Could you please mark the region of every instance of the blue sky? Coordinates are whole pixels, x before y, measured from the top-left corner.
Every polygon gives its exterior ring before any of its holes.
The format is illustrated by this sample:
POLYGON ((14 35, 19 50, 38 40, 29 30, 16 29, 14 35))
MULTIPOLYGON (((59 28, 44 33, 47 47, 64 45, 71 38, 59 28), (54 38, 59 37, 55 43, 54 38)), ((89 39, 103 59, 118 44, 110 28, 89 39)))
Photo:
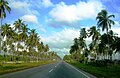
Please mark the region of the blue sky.
MULTIPOLYGON (((18 18, 23 19, 30 29, 36 29, 38 34, 39 34, 42 41, 50 46, 50 49, 55 51, 61 56, 65 56, 63 55, 68 54, 71 44, 72 46, 73 40, 74 38, 79 36, 79 34, 80 28, 84 27, 88 28, 94 25, 96 25, 96 19, 97 13, 101 11, 102 9, 106 9, 109 13, 109 14, 113 14, 117 17, 114 19, 113 19, 115 22, 116 23, 114 27, 112 28, 114 32, 119 33, 120 33, 120 5, 119 7, 120 1, 118 0, 8 0, 9 2, 9 4, 12 10, 10 14, 7 14, 7 18, 3 20, 4 23, 8 23, 12 24, 14 21, 18 19, 18 18)), ((90 38, 86 40, 88 41, 86 42, 90 42, 90 38)))

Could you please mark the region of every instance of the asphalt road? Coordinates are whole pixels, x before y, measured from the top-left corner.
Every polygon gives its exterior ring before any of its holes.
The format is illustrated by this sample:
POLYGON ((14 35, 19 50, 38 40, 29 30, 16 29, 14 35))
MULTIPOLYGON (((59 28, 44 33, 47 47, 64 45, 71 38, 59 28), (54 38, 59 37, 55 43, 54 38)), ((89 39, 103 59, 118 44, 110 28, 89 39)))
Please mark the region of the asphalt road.
POLYGON ((8 74, 2 75, 1 74, 0 78, 96 78, 96 77, 90 74, 83 71, 77 69, 71 65, 67 63, 63 62, 57 62, 59 63, 50 64, 42 66, 32 68, 16 72, 8 74))

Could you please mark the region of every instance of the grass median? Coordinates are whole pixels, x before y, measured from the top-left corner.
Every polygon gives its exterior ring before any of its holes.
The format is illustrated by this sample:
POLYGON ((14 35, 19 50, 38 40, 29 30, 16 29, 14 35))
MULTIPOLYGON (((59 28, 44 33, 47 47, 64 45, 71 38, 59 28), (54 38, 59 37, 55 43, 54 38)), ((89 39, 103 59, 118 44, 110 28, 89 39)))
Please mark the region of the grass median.
POLYGON ((51 63, 54 63, 56 61, 41 61, 39 62, 24 63, 18 63, 8 64, 4 64, 0 65, 0 75, 9 73, 19 71, 21 70, 30 68, 39 66, 51 63))
POLYGON ((76 67, 90 73, 98 77, 99 78, 120 78, 120 65, 107 66, 106 68, 106 66, 102 67, 94 66, 89 64, 77 63, 69 63, 76 67))

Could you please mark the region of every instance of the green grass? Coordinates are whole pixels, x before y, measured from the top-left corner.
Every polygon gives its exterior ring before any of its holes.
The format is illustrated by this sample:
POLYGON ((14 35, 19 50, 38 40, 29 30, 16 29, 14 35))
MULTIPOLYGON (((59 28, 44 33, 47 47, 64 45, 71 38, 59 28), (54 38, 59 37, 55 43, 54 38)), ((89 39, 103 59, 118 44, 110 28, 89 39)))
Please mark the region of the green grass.
POLYGON ((43 61, 39 62, 27 63, 15 64, 16 63, 12 64, 4 64, 0 65, 0 75, 8 73, 17 71, 30 68, 38 66, 47 64, 52 63, 54 62, 52 61, 43 61))
POLYGON ((108 67, 104 66, 102 67, 94 66, 89 64, 75 63, 69 63, 76 67, 90 73, 98 77, 99 78, 120 78, 120 65, 116 65, 115 67, 115 65, 111 66, 106 66, 108 67))

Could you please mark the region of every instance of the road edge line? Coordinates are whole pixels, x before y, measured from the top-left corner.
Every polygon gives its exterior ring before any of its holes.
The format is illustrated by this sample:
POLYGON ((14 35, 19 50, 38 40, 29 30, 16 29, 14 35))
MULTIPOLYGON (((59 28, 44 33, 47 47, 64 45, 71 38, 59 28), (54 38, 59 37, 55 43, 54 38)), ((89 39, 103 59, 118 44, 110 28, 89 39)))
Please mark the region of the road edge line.
POLYGON ((88 76, 84 73, 79 70, 73 66, 65 62, 65 63, 77 71, 85 76, 85 77, 90 78, 89 76, 88 76))

